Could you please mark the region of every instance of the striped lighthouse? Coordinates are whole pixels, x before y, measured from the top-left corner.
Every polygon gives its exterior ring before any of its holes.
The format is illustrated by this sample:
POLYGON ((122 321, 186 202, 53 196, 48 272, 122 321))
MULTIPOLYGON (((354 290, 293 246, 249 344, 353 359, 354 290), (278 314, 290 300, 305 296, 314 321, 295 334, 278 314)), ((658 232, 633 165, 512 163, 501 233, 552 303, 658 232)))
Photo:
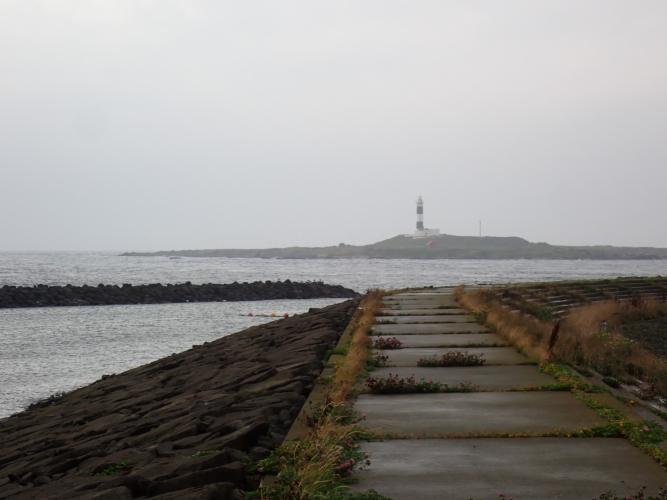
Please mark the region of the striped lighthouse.
POLYGON ((416 230, 413 234, 405 235, 414 239, 425 238, 429 238, 434 236, 438 236, 440 233, 439 229, 429 229, 424 227, 423 204, 424 206, 423 200, 420 195, 417 201, 417 206, 416 213, 417 215, 416 230))
POLYGON ((423 231, 424 231, 423 212, 423 200, 421 196, 419 196, 417 202, 417 209, 416 211, 417 215, 417 219, 416 228, 418 232, 423 231))

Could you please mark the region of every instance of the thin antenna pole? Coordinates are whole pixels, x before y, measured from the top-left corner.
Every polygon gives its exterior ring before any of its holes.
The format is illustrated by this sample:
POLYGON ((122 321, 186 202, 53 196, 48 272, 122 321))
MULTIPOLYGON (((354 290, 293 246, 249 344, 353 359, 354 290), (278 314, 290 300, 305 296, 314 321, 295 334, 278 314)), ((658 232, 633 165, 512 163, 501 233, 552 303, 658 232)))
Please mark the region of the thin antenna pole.
POLYGON ((481 239, 482 235, 482 221, 480 220, 478 221, 479 225, 479 236, 481 239))

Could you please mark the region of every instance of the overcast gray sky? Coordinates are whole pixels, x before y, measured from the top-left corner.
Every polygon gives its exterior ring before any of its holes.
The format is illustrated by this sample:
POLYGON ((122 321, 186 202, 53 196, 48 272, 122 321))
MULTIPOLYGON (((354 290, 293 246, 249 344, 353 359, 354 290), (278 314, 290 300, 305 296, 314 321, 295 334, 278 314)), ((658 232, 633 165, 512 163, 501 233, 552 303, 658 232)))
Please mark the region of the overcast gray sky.
POLYGON ((324 1, 0 0, 0 250, 217 248, 366 243, 413 230, 416 196, 424 196, 426 225, 450 234, 476 234, 480 218, 486 235, 520 235, 530 240, 564 244, 667 245, 667 4, 664 0, 478 1, 324 1))

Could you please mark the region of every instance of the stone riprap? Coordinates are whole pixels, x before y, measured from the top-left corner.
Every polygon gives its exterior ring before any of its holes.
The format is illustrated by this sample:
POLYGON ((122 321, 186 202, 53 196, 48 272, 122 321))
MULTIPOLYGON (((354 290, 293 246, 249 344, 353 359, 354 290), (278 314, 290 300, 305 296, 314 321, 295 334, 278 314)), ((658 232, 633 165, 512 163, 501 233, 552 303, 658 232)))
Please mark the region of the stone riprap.
POLYGON ((338 285, 330 285, 319 282, 294 282, 286 281, 219 284, 192 284, 188 282, 181 284, 112 285, 82 286, 58 286, 38 285, 31 287, 23 287, 6 285, 0 288, 0 308, 71 306, 201 302, 331 298, 353 298, 359 295, 354 291, 338 285))
POLYGON ((188 498, 217 499, 240 498, 241 491, 257 488, 257 478, 246 470, 246 463, 266 456, 272 448, 280 444, 322 370, 324 353, 335 345, 357 306, 358 301, 347 301, 305 314, 255 327, 159 360, 118 375, 106 376, 99 381, 65 395, 38 404, 24 412, 0 421, 0 498, 68 500, 75 498, 118 499, 148 497, 166 499, 188 498))

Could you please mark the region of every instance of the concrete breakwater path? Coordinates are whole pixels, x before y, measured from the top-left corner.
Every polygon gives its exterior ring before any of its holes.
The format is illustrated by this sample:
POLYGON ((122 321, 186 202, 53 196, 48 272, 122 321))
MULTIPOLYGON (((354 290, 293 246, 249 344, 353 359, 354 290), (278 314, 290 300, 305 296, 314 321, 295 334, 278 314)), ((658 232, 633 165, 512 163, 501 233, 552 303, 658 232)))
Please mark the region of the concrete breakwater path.
POLYGON ((374 379, 391 375, 436 381, 452 387, 467 383, 470 392, 413 394, 361 394, 355 404, 356 411, 365 418, 360 424, 383 439, 362 444, 362 450, 369 455, 371 466, 357 472, 355 489, 364 490, 372 489, 393 499, 490 499, 500 495, 517 500, 534 499, 591 499, 611 490, 618 495, 634 494, 645 485, 652 493, 667 484, 667 472, 647 455, 624 439, 599 437, 566 437, 582 430, 603 426, 607 422, 570 392, 539 390, 556 381, 541 371, 532 361, 482 326, 457 305, 450 289, 433 289, 386 296, 370 338, 395 337, 402 342, 402 349, 381 351, 387 357, 386 366, 371 372, 374 379), (417 362, 422 358, 442 355, 452 351, 465 351, 485 356, 486 362, 481 366, 451 367, 420 367, 417 362))

